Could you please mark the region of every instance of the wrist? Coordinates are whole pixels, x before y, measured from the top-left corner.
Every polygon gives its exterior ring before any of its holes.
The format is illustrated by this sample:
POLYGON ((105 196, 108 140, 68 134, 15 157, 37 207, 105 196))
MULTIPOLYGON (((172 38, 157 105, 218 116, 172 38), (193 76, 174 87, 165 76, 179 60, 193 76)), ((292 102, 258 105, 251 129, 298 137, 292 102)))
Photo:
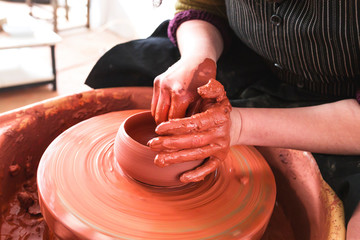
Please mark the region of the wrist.
POLYGON ((200 20, 191 20, 182 24, 177 30, 176 34, 178 41, 178 46, 182 57, 189 58, 195 57, 210 58, 216 62, 220 56, 223 50, 223 41, 221 35, 218 30, 214 26, 207 22, 200 20))
POLYGON ((181 52, 180 60, 184 62, 191 62, 192 65, 196 65, 195 63, 199 64, 205 60, 206 59, 210 59, 217 63, 218 57, 215 51, 213 51, 209 48, 208 48, 205 47, 201 49, 199 47, 196 52, 195 48, 191 51, 190 52, 188 48, 187 51, 185 51, 181 52))
POLYGON ((230 129, 230 146, 238 145, 241 144, 240 138, 242 131, 242 118, 241 113, 239 108, 233 108, 231 112, 230 113, 231 126, 230 129))
POLYGON ((216 58, 215 61, 213 56, 208 54, 195 53, 193 54, 182 55, 179 60, 180 61, 184 63, 185 65, 192 66, 197 66, 203 62, 206 60, 204 59, 211 59, 215 64, 216 66, 216 58))

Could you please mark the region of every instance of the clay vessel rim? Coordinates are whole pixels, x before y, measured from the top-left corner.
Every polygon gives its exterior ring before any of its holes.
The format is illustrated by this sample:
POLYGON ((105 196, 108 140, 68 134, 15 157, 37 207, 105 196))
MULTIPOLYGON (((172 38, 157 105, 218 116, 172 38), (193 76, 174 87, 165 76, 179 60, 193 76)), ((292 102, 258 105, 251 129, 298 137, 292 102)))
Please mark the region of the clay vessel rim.
POLYGON ((145 111, 139 112, 129 116, 123 121, 120 127, 120 131, 122 132, 120 135, 120 136, 123 140, 123 144, 124 143, 133 148, 133 147, 139 151, 147 151, 145 152, 151 151, 155 152, 150 147, 139 142, 132 138, 128 133, 125 128, 125 126, 128 122, 128 120, 141 115, 145 115, 150 113, 149 109, 145 111))

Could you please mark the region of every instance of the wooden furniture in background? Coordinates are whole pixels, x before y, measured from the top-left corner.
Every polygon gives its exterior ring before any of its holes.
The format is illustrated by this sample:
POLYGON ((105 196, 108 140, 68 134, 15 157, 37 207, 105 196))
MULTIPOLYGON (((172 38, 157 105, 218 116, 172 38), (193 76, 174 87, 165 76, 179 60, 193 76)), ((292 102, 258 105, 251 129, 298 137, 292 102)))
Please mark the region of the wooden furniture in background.
POLYGON ((0 32, 0 49, 2 58, 8 56, 8 60, 5 59, 5 64, 0 65, 0 89, 23 86, 45 84, 52 84, 54 92, 57 88, 56 79, 55 48, 56 44, 61 41, 61 37, 50 29, 36 24, 36 20, 29 17, 29 22, 34 22, 32 27, 33 33, 28 35, 20 36, 13 36, 5 32, 0 32), (36 47, 50 47, 51 65, 51 69, 49 69, 44 66, 40 65, 37 55, 33 55, 25 64, 21 64, 22 56, 14 56, 13 53, 7 54, 5 52, 12 49, 17 50, 32 48, 36 47), (18 57, 15 65, 11 65, 12 60, 18 57), (8 62, 10 66, 6 66, 8 62))
MULTIPOLYGON (((52 19, 53 23, 53 28, 56 33, 59 31, 58 24, 58 12, 59 8, 64 8, 65 10, 65 17, 68 22, 69 18, 69 14, 70 8, 69 1, 67 0, 63 0, 64 4, 65 5, 60 5, 58 0, 49 0, 49 4, 51 5, 52 9, 52 15, 53 15, 52 19)), ((30 15, 33 16, 33 8, 35 5, 39 6, 45 3, 37 3, 37 1, 31 0, 25 0, 27 5, 30 7, 30 15)), ((87 18, 85 26, 90 29, 90 0, 86 0, 87 18)))

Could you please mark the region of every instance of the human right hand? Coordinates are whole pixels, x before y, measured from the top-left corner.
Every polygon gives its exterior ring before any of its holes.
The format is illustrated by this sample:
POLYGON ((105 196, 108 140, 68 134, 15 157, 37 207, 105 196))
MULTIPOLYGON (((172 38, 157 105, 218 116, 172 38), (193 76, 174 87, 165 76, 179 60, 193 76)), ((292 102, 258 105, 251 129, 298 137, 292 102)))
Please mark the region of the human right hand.
POLYGON ((197 88, 207 83, 212 78, 216 78, 216 63, 207 57, 205 60, 198 62, 195 60, 187 60, 181 59, 173 65, 165 72, 155 78, 154 83, 153 94, 151 106, 151 111, 156 123, 159 124, 165 121, 176 118, 181 118, 192 115, 192 114, 197 112, 197 104, 200 97, 197 92, 197 88))

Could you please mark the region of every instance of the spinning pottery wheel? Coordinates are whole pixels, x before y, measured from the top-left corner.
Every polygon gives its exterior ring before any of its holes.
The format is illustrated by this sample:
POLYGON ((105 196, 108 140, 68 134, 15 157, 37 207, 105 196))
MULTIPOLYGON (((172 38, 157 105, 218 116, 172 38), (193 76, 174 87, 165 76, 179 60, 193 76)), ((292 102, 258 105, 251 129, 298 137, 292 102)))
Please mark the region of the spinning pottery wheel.
MULTIPOLYGON (((5 113, 0 115, 0 204, 2 211, 0 223, 1 239, 41 239, 58 240, 52 232, 74 235, 69 228, 61 222, 49 222, 50 230, 38 206, 38 198, 36 180, 36 172, 42 155, 49 145, 63 132, 76 124, 92 117, 112 112, 139 109, 149 109, 153 92, 152 88, 142 87, 125 87, 119 88, 98 89, 67 96, 62 96, 50 99, 5 113), (27 205, 23 206, 19 199, 25 200, 24 195, 34 202, 32 206, 27 205)), ((271 217, 264 234, 261 240, 345 240, 345 227, 342 203, 333 191, 322 178, 316 162, 310 153, 296 150, 277 148, 257 148, 270 166, 276 181, 276 203, 271 217)), ((44 217, 47 221, 56 215, 48 215, 44 217)), ((189 221, 198 216, 195 211, 189 221)), ((242 178, 243 182, 247 183, 246 178, 242 178)), ((67 239, 74 239, 77 237, 70 237, 67 239)))
POLYGON ((273 210, 276 194, 274 176, 267 163, 254 147, 238 146, 231 148, 228 157, 215 173, 207 177, 204 181, 173 188, 151 186, 138 182, 125 174, 114 157, 114 140, 120 124, 128 117, 143 110, 127 110, 104 114, 91 118, 71 127, 55 139, 49 146, 43 155, 39 164, 37 178, 41 210, 50 229, 61 239, 260 239, 266 228, 273 210))

